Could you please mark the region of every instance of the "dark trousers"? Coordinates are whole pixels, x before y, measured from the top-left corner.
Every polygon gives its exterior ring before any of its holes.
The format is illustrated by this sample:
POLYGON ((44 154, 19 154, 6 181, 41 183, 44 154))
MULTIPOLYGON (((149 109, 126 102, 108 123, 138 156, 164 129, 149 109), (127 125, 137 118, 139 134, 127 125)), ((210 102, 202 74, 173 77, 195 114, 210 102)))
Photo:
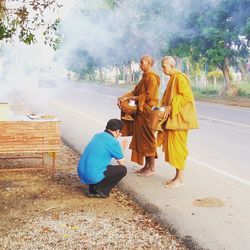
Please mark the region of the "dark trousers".
POLYGON ((106 195, 108 195, 112 189, 127 173, 127 169, 125 166, 119 165, 109 165, 104 173, 105 176, 103 180, 98 183, 89 185, 89 192, 101 192, 105 194, 106 195))

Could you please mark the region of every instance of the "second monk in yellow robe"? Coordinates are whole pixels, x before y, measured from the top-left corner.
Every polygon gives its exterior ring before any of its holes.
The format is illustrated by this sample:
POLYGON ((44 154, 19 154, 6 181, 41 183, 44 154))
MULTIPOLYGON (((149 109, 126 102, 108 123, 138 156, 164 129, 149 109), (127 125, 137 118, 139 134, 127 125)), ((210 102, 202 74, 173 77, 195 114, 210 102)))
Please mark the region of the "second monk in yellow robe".
POLYGON ((168 120, 163 127, 163 131, 158 132, 158 145, 161 146, 165 155, 165 161, 170 163, 174 167, 176 168, 176 174, 174 178, 166 182, 166 187, 173 187, 183 185, 183 171, 188 153, 187 142, 188 130, 191 129, 198 128, 198 123, 193 94, 189 81, 186 75, 175 69, 175 61, 173 57, 167 56, 162 59, 162 67, 165 74, 170 76, 167 86, 161 101, 161 106, 166 106, 169 114, 168 120))

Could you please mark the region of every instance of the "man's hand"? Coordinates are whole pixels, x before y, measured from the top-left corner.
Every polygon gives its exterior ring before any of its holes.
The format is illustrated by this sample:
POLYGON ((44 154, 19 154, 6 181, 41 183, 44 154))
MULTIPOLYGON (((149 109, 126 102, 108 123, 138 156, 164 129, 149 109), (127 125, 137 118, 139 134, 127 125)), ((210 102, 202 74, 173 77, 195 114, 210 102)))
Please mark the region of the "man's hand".
POLYGON ((128 142, 128 140, 127 139, 123 139, 121 142, 121 146, 123 150, 123 152, 124 152, 127 146, 128 142))
POLYGON ((125 158, 118 160, 117 161, 119 165, 123 165, 124 167, 125 163, 125 158))
MULTIPOLYGON (((122 150, 124 154, 124 152, 125 151, 128 141, 127 139, 123 139, 120 144, 121 144, 122 150)), ((120 160, 117 160, 118 164, 121 165, 125 165, 125 158, 124 158, 120 160)))

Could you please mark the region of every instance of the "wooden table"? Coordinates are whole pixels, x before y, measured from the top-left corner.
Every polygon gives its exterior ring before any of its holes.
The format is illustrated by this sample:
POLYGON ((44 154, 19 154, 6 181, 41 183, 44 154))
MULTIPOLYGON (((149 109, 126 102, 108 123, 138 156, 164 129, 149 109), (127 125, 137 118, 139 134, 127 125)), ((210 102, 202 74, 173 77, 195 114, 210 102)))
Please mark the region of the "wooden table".
POLYGON ((11 155, 11 157, 1 157, 0 159, 32 158, 42 158, 42 166, 29 168, 22 168, 0 169, 0 171, 14 171, 37 170, 50 170, 53 175, 55 171, 55 162, 56 154, 60 149, 61 140, 60 121, 57 119, 31 119, 25 115, 23 116, 16 116, 6 121, 0 121, 0 155, 11 155), (52 154, 52 167, 50 168, 44 166, 44 153, 48 153, 48 152, 52 154), (31 156, 31 154, 37 154, 42 155, 39 157, 35 156, 31 156), (22 156, 17 156, 17 154, 22 154, 22 156))

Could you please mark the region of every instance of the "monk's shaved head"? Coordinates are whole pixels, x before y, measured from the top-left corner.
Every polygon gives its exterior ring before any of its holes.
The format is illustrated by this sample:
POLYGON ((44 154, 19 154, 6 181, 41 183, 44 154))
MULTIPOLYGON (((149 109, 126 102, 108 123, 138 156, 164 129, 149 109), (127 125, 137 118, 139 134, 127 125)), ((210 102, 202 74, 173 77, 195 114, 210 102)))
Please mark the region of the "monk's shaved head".
POLYGON ((145 61, 149 62, 149 63, 152 67, 154 63, 154 60, 152 56, 150 55, 145 55, 141 57, 141 60, 145 60, 145 61))
POLYGON ((176 66, 176 62, 174 58, 171 56, 166 56, 162 58, 162 63, 163 65, 165 61, 166 62, 172 66, 175 67, 176 66))

